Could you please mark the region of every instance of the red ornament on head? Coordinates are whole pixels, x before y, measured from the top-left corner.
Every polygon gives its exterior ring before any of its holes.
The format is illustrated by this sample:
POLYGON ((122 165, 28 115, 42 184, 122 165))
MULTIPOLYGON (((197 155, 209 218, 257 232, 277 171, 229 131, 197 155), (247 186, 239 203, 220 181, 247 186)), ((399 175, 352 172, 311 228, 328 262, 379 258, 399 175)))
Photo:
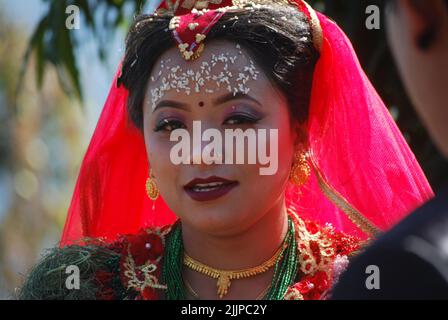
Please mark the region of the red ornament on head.
POLYGON ((250 1, 240 0, 178 0, 174 2, 173 0, 164 0, 156 10, 156 14, 162 14, 168 12, 172 13, 174 16, 170 22, 169 27, 181 53, 185 60, 193 60, 199 57, 204 49, 204 41, 208 33, 216 22, 228 11, 234 12, 242 9, 246 6, 265 5, 276 3, 288 4, 297 6, 299 10, 305 13, 309 19, 312 27, 314 41, 317 49, 320 50, 322 39, 321 30, 317 16, 313 9, 304 1, 300 0, 273 0, 269 1, 265 0, 250 1))
POLYGON ((205 9, 213 10, 224 7, 233 6, 233 0, 164 0, 159 6, 156 12, 159 13, 163 13, 167 11, 172 13, 177 16, 188 14, 194 9, 200 10, 205 9))
POLYGON ((212 0, 208 1, 186 0, 179 1, 164 0, 155 13, 160 14, 169 12, 174 14, 169 26, 170 29, 181 53, 185 60, 193 60, 199 57, 204 49, 204 41, 208 33, 213 26, 226 12, 225 8, 233 6, 232 0, 212 0))

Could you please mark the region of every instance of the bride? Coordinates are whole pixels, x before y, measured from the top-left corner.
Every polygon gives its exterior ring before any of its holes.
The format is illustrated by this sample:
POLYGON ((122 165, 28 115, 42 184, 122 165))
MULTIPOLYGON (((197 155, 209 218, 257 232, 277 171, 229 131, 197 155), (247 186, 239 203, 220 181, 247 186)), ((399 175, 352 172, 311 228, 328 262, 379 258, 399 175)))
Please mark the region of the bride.
POLYGON ((432 196, 432 191, 413 154, 360 66, 349 40, 336 24, 301 0, 246 0, 173 1, 165 0, 155 13, 137 16, 126 39, 126 53, 115 79, 82 165, 59 248, 52 249, 30 272, 18 295, 22 299, 325 299, 353 256, 381 231, 386 230, 432 196), (223 163, 218 158, 233 159, 237 147, 227 148, 218 143, 212 147, 205 141, 193 141, 188 152, 174 150, 179 137, 193 133, 193 122, 199 122, 203 130, 213 130, 207 141, 214 142, 228 130, 237 130, 243 139, 251 140, 247 132, 276 131, 257 142, 278 160, 275 173, 259 174, 266 163, 243 160, 223 163), (66 266, 76 267, 78 279, 68 277, 66 266), (79 290, 71 290, 66 282, 78 281, 79 290), (173 153, 183 161, 173 161, 173 153))

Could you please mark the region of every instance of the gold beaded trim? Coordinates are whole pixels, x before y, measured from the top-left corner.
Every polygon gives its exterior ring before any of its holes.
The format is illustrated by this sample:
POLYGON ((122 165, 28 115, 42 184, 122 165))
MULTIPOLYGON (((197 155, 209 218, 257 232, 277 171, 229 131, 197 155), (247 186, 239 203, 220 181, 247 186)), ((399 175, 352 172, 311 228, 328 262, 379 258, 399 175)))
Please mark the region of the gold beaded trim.
POLYGON ((167 286, 163 285, 158 282, 158 278, 154 274, 158 267, 153 263, 147 263, 142 266, 136 266, 135 262, 131 254, 130 250, 130 246, 128 246, 128 253, 125 259, 124 266, 125 269, 124 274, 129 280, 127 282, 127 289, 135 289, 140 292, 143 292, 144 289, 148 287, 150 288, 167 290, 167 286), (143 275, 143 280, 140 280, 137 275, 137 271, 140 271, 143 275))
POLYGON ((308 3, 302 0, 302 1, 306 7, 309 13, 310 17, 311 30, 313 39, 313 43, 316 49, 320 52, 321 52, 323 41, 323 34, 322 27, 321 27, 319 19, 316 12, 314 10, 308 3))
MULTIPOLYGON (((163 256, 159 256, 154 262, 147 261, 144 265, 137 266, 130 250, 131 244, 127 244, 127 254, 123 263, 124 269, 124 275, 127 279, 127 289, 135 289, 140 292, 143 292, 144 289, 149 287, 150 288, 166 290, 167 286, 160 283, 156 275, 156 272, 158 267, 157 265, 163 256), (143 275, 143 279, 138 277, 137 273, 141 273, 143 275)), ((165 247, 165 238, 167 234, 171 231, 171 227, 162 230, 159 228, 152 229, 148 229, 145 231, 149 234, 156 234, 161 238, 163 247, 165 247)))
POLYGON ((328 184, 320 170, 313 160, 311 162, 312 166, 317 178, 319 187, 326 197, 341 210, 345 213, 348 218, 365 233, 371 235, 375 237, 382 233, 380 229, 379 229, 373 224, 363 215, 357 210, 338 192, 328 184))
POLYGON ((298 247, 298 254, 299 266, 302 273, 306 275, 311 275, 320 270, 327 272, 328 275, 331 270, 332 263, 335 253, 334 249, 332 246, 332 241, 328 237, 324 231, 324 228, 314 233, 309 232, 304 222, 292 208, 287 208, 290 217, 293 218, 297 230, 296 235, 296 239, 298 247), (317 243, 320 256, 320 261, 318 263, 311 247, 311 242, 317 243))

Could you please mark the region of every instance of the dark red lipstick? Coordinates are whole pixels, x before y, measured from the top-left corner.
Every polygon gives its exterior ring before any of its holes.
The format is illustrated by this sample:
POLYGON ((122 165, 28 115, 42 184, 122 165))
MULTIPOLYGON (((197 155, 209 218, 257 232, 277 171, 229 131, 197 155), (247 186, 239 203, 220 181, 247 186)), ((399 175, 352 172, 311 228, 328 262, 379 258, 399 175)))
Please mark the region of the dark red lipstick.
POLYGON ((238 181, 233 181, 222 178, 215 176, 204 178, 196 178, 192 180, 184 186, 184 189, 189 196, 194 200, 199 201, 209 201, 214 200, 223 196, 229 192, 238 185, 238 181))

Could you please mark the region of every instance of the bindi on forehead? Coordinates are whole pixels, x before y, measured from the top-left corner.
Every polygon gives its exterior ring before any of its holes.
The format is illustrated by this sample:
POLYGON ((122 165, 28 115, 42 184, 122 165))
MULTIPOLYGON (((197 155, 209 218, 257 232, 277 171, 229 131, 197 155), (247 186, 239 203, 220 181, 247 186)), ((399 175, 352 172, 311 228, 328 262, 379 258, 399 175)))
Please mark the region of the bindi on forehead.
MULTIPOLYGON (((188 68, 184 69, 178 64, 173 63, 171 59, 161 60, 157 73, 150 77, 151 88, 149 93, 151 98, 147 101, 151 104, 151 109, 154 110, 157 104, 167 92, 173 90, 177 93, 189 95, 193 93, 200 93, 211 94, 216 91, 224 89, 233 94, 241 93, 248 94, 250 90, 248 82, 257 80, 259 73, 260 73, 252 59, 242 52, 240 45, 236 44, 236 52, 228 52, 217 54, 213 53, 201 62, 197 62, 194 68, 188 68)), ((200 107, 204 106, 203 100, 199 104, 200 107)))

